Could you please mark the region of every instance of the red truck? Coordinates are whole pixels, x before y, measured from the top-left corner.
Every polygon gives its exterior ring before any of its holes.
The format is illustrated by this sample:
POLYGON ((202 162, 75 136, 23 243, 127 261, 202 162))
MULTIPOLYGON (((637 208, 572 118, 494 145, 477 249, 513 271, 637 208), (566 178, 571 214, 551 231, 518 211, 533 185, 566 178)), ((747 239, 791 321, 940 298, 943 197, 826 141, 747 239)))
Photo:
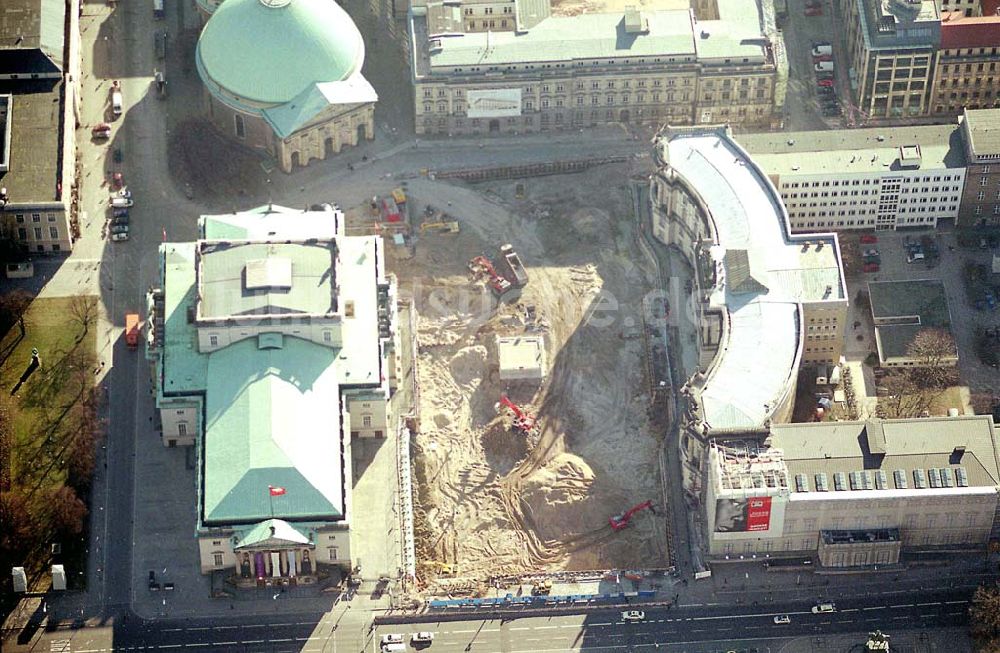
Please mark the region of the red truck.
POLYGON ((131 349, 136 349, 138 345, 140 328, 139 324, 139 315, 136 313, 127 313, 125 316, 125 338, 127 346, 131 349))
POLYGON ((382 216, 384 221, 392 223, 402 222, 402 214, 395 200, 391 196, 383 199, 382 202, 382 216))

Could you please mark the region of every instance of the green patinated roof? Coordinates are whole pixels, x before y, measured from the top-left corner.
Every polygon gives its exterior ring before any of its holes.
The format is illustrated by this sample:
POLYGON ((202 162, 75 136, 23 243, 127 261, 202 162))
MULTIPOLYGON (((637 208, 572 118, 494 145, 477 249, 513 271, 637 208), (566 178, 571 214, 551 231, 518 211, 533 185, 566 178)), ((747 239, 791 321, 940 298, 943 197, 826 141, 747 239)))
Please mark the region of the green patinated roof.
POLYGON ((239 98, 265 104, 285 104, 314 84, 344 80, 360 70, 364 60, 364 44, 360 33, 347 13, 333 0, 227 0, 217 9, 204 27, 198 43, 196 55, 199 71, 227 91, 239 98))
POLYGON ((245 340, 215 352, 209 356, 204 447, 203 521, 206 525, 250 523, 273 517, 297 520, 338 518, 344 514, 340 428, 339 389, 335 361, 340 351, 291 337, 284 337, 280 348, 258 350, 258 339, 245 340), (268 486, 285 487, 286 494, 271 498, 268 486))
POLYGON ((333 313, 336 295, 334 270, 336 247, 333 241, 318 241, 314 243, 219 243, 203 244, 200 259, 200 291, 202 296, 199 308, 199 319, 225 318, 231 316, 299 313, 326 314, 333 313), (274 264, 275 269, 285 267, 287 275, 262 272, 258 280, 251 271, 254 266, 265 269, 269 264, 274 264))

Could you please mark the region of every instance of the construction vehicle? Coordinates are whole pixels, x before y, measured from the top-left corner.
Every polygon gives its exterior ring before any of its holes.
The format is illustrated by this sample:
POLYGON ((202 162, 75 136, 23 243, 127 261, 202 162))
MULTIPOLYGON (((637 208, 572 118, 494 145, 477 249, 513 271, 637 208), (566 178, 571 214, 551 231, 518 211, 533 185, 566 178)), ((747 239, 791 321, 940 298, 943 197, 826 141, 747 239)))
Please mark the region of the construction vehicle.
POLYGON ((139 335, 139 315, 136 313, 127 313, 125 316, 125 338, 127 346, 131 349, 136 349, 138 345, 139 335))
POLYGON ((501 405, 510 409, 514 415, 514 419, 512 425, 512 430, 528 436, 535 428, 536 422, 534 417, 524 411, 512 401, 511 401, 507 395, 501 395, 499 404, 495 407, 498 413, 501 405))
POLYGON ((643 510, 648 509, 655 514, 652 501, 648 500, 630 508, 626 511, 620 514, 612 516, 609 520, 610 525, 613 531, 619 531, 628 527, 633 516, 637 513, 643 510))
POLYGON ((405 207, 406 199, 405 192, 403 188, 396 188, 391 191, 391 195, 393 199, 397 205, 401 210, 405 207))
POLYGON ((495 295, 499 297, 506 293, 512 288, 512 284, 505 278, 498 274, 492 263, 484 256, 477 256, 470 261, 468 265, 470 270, 477 278, 483 275, 488 277, 487 283, 495 295))
POLYGON ((515 287, 522 288, 528 283, 528 275, 519 257, 511 244, 504 244, 499 249, 499 259, 504 275, 515 287))
POLYGON ((420 225, 420 232, 423 233, 429 230, 434 230, 439 233, 460 233, 460 227, 458 221, 435 221, 433 222, 425 222, 420 225))
POLYGON ((531 590, 531 596, 543 596, 551 594, 552 582, 549 578, 534 584, 531 590))

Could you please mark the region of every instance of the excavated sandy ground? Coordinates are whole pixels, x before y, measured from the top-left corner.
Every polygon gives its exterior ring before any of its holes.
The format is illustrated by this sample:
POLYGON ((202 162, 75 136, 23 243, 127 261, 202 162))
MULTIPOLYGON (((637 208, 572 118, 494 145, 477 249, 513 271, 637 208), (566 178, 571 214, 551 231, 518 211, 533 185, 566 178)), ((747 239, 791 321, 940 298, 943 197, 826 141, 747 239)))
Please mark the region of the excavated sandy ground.
POLYGON ((414 296, 418 314, 419 431, 415 438, 417 477, 426 483, 418 490, 419 510, 427 516, 417 534, 423 555, 422 576, 431 581, 441 564, 454 564, 459 578, 484 578, 494 574, 658 566, 665 558, 663 519, 647 511, 637 516, 629 530, 613 534, 607 518, 645 499, 661 502, 655 438, 649 433, 643 340, 621 338, 623 324, 639 324, 641 299, 650 286, 646 263, 636 250, 625 165, 607 166, 582 174, 524 180, 527 198, 515 200, 513 182, 466 186, 418 179, 407 189, 419 213, 427 202, 454 214, 463 226, 460 235, 426 234, 419 237, 413 258, 389 262, 399 276, 402 292, 414 296), (505 241, 514 244, 531 277, 518 302, 498 305, 491 295, 473 282, 465 263, 478 253, 493 255, 505 241), (494 336, 523 334, 528 329, 546 336, 549 374, 541 386, 521 382, 511 387, 500 381, 494 336), (530 441, 508 431, 509 416, 498 416, 495 404, 503 392, 539 418, 539 433, 530 441), (618 303, 618 310, 595 311, 595 300, 603 291, 618 303), (525 325, 524 306, 536 306, 537 325, 525 325), (548 217, 537 217, 536 209, 548 209, 548 217))

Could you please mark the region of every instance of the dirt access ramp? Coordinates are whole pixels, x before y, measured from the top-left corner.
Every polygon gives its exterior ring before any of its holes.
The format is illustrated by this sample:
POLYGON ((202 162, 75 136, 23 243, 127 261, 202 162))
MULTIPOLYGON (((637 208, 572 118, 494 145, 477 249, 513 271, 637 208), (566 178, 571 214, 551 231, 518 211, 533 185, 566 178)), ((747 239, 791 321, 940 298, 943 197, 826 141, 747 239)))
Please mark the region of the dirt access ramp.
POLYGON ((623 339, 639 325, 643 298, 654 282, 652 271, 636 248, 632 200, 626 187, 632 164, 613 164, 578 174, 470 186, 425 180, 411 182, 408 190, 416 216, 429 203, 452 214, 461 224, 460 234, 426 234, 419 236, 413 257, 396 265, 403 291, 413 295, 417 311, 417 368, 419 388, 419 431, 414 440, 418 490, 418 534, 422 578, 430 580, 447 564, 464 580, 530 572, 660 566, 667 557, 663 520, 647 510, 636 517, 630 530, 613 533, 608 517, 648 498, 661 503, 655 438, 651 431, 642 339, 623 339), (497 303, 490 293, 472 282, 465 263, 478 254, 494 255, 499 244, 512 243, 528 269, 530 280, 517 303, 497 303), (496 335, 543 334, 549 363, 548 377, 539 385, 501 383, 495 347, 496 335), (538 435, 530 440, 509 433, 509 416, 497 414, 496 403, 503 392, 539 419, 538 435), (528 318, 526 307, 534 306, 534 320, 528 318))

